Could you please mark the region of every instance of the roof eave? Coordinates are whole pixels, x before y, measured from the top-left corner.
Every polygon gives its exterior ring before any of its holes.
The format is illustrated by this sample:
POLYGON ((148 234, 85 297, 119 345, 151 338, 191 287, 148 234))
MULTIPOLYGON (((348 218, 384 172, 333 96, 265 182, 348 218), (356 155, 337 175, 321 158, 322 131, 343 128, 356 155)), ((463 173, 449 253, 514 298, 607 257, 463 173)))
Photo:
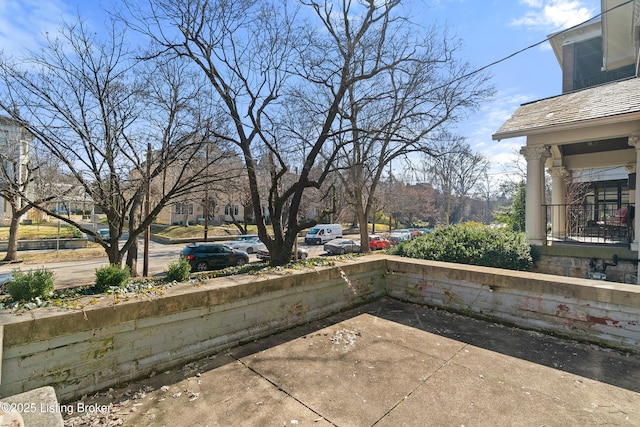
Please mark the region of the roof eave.
POLYGON ((638 120, 640 120, 640 112, 633 112, 635 113, 622 114, 594 119, 580 121, 576 121, 569 123, 532 128, 519 130, 500 132, 492 135, 492 140, 497 140, 508 139, 525 136, 538 135, 547 133, 573 130, 582 128, 586 125, 591 126, 599 126, 638 120))

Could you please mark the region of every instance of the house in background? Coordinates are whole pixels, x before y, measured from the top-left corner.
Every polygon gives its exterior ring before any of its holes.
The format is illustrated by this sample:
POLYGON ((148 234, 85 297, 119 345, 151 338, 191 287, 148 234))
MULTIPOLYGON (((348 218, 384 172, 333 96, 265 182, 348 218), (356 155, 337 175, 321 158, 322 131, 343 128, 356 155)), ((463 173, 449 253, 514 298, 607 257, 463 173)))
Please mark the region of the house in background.
MULTIPOLYGON (((494 140, 526 136, 526 146, 520 150, 527 163, 526 206, 526 235, 531 244, 541 247, 542 255, 567 256, 576 266, 576 258, 589 266, 586 276, 630 283, 638 283, 638 228, 640 221, 635 213, 639 195, 636 189, 640 184, 637 168, 640 158, 640 80, 638 76, 640 37, 640 1, 602 0, 601 5, 603 13, 600 19, 549 36, 549 40, 562 70, 562 95, 521 105, 493 136, 494 140), (545 200, 545 169, 551 176, 551 200, 545 200)), ((565 274, 585 277, 585 268, 565 269, 565 274)))
MULTIPOLYGON (((158 224, 171 225, 186 225, 203 224, 205 212, 204 198, 194 198, 170 204, 163 208, 154 221, 158 224)), ((231 223, 234 221, 245 222, 245 211, 244 206, 240 203, 232 203, 222 204, 222 198, 216 198, 213 194, 209 198, 209 207, 207 211, 210 225, 218 225, 231 223)))
MULTIPOLYGON (((27 177, 27 165, 29 161, 29 154, 30 146, 33 136, 27 132, 24 126, 19 122, 11 118, 0 116, 0 163, 0 184, 5 190, 7 186, 14 187, 22 187, 27 177)), ((7 224, 11 216, 11 207, 8 202, 4 197, 0 196, 0 219, 3 224, 7 224)))

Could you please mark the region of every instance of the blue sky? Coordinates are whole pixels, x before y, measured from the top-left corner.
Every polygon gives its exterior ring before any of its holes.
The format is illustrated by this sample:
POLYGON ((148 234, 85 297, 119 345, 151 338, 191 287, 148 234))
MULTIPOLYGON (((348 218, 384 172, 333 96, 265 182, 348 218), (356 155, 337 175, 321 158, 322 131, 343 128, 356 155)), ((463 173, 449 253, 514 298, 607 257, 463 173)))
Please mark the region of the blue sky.
MULTIPOLYGON (((481 67, 545 39, 547 35, 589 19, 600 12, 600 0, 413 0, 412 17, 427 24, 435 21, 448 24, 453 33, 462 39, 464 46, 462 53, 473 66, 481 67)), ((497 91, 496 96, 460 124, 456 133, 463 135, 476 151, 483 153, 492 163, 494 172, 502 171, 502 166, 513 162, 514 154, 525 142, 523 138, 492 142, 491 136, 521 103, 561 94, 561 77, 560 68, 547 42, 488 69, 493 76, 492 82, 497 91)), ((77 13, 98 27, 104 19, 100 5, 108 7, 114 2, 89 0, 0 0, 0 49, 9 54, 18 56, 21 48, 37 49, 39 36, 46 32, 55 33, 61 19, 65 17, 72 22, 77 13)))
MULTIPOLYGON (((484 66, 545 39, 548 35, 580 23, 600 13, 600 0, 490 0, 486 1, 468 0, 439 0, 433 8, 425 11, 425 17, 432 16, 447 22, 458 36, 462 38, 465 46, 464 54, 473 65, 484 66)), ((512 163, 517 151, 525 142, 524 137, 499 141, 492 141, 491 136, 515 110, 521 103, 561 94, 561 69, 548 42, 513 57, 487 70, 493 75, 492 81, 497 91, 496 96, 459 126, 458 132, 465 136, 474 149, 485 154, 492 163, 494 171, 503 171, 502 165, 512 163)))

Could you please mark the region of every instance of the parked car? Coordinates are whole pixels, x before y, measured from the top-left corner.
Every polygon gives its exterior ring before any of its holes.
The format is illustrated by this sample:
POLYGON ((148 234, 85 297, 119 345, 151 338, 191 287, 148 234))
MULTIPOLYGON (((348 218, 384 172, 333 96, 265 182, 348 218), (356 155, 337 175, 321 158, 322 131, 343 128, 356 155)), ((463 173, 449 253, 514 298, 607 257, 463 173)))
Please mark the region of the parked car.
POLYGON ((305 237, 305 244, 322 244, 331 240, 338 238, 342 238, 343 236, 342 228, 340 224, 318 224, 309 230, 305 237))
POLYGON ((231 248, 236 249, 252 254, 260 249, 266 249, 266 246, 261 241, 257 235, 240 235, 232 240, 225 243, 226 246, 231 248))
POLYGON ((329 254, 343 254, 351 252, 360 252, 361 246, 360 241, 349 239, 334 239, 324 244, 324 250, 329 254))
POLYGON ((396 229, 394 232, 400 233, 407 234, 412 238, 417 236, 420 235, 420 231, 416 228, 409 228, 405 229, 396 229))
MULTIPOLYGON (((261 249, 256 252, 256 256, 262 261, 266 261, 270 260, 270 254, 267 248, 266 247, 263 249, 261 249)), ((309 256, 309 252, 305 249, 299 247, 297 251, 298 255, 298 259, 305 259, 309 256)), ((292 259, 294 259, 293 254, 292 255, 292 259)))
POLYGON ((388 239, 392 245, 395 245, 405 241, 411 240, 412 238, 411 232, 407 231, 399 231, 397 230, 389 234, 389 239, 388 239))
POLYGON ((416 227, 412 228, 406 229, 411 233, 412 237, 416 237, 424 233, 418 228, 414 228, 416 227))
POLYGON ((249 262, 249 258, 246 252, 230 248, 222 244, 205 243, 199 244, 190 244, 181 251, 180 257, 188 261, 191 266, 192 271, 203 271, 231 266, 240 266, 249 262))
POLYGON ((386 239, 381 236, 377 235, 370 235, 369 238, 369 245, 370 249, 374 251, 377 250, 385 249, 389 248, 390 244, 389 240, 386 239))
POLYGON ((98 230, 98 233, 101 238, 106 241, 110 240, 110 233, 109 229, 102 229, 98 230))

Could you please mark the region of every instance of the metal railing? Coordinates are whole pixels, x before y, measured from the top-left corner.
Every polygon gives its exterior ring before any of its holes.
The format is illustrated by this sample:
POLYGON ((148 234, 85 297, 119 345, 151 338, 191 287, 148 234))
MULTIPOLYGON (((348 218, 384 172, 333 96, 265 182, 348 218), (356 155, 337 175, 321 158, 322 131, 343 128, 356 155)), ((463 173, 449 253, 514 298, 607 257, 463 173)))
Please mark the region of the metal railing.
POLYGON ((635 76, 636 70, 635 63, 630 65, 614 70, 597 73, 574 81, 573 88, 575 90, 579 90, 599 85, 610 82, 629 78, 635 76))
POLYGON ((545 205, 547 230, 547 241, 560 241, 580 243, 627 244, 633 241, 633 220, 635 209, 634 205, 613 203, 583 204, 545 205))

